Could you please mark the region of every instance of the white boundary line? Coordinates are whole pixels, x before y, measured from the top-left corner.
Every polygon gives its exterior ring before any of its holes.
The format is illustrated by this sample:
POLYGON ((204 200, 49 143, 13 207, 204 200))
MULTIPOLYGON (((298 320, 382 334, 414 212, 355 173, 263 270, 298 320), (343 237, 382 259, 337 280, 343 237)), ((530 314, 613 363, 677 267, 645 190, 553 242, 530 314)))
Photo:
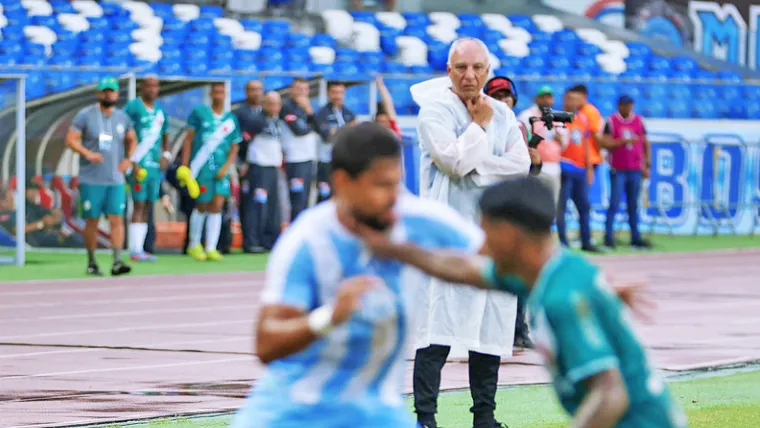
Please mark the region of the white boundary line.
POLYGON ((3 292, 0 289, 0 298, 14 297, 33 296, 43 295, 44 296, 63 295, 86 294, 90 293, 124 291, 133 292, 146 291, 150 292, 159 291, 184 290, 193 289, 206 289, 211 290, 228 287, 249 287, 262 284, 264 282, 257 280, 235 281, 203 282, 198 281, 183 283, 176 283, 164 285, 120 285, 91 288, 76 288, 45 290, 3 292))

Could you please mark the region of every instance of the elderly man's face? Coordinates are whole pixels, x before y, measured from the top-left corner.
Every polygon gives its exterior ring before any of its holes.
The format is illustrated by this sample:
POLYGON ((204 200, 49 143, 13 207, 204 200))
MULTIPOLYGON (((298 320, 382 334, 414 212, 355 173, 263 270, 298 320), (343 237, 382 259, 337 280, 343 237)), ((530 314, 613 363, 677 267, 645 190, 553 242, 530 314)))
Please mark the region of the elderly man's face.
POLYGON ((490 68, 488 55, 480 45, 472 41, 465 41, 459 47, 452 56, 450 64, 446 68, 454 88, 454 92, 462 98, 469 99, 473 99, 479 96, 484 85, 487 79, 490 68))
POLYGON ((269 93, 264 98, 263 109, 272 116, 276 116, 280 114, 281 109, 282 105, 280 96, 276 94, 269 93))

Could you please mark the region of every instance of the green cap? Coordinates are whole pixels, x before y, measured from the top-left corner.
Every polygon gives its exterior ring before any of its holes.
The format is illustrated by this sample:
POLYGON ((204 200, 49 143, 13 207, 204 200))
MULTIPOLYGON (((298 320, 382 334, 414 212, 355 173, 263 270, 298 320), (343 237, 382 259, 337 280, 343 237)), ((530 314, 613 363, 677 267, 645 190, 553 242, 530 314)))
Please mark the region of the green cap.
POLYGON ((553 90, 551 86, 547 85, 542 85, 538 90, 536 96, 551 95, 553 95, 553 90))
POLYGON ((119 83, 117 79, 112 77, 103 77, 99 82, 97 88, 98 91, 111 90, 115 91, 119 91, 119 83))

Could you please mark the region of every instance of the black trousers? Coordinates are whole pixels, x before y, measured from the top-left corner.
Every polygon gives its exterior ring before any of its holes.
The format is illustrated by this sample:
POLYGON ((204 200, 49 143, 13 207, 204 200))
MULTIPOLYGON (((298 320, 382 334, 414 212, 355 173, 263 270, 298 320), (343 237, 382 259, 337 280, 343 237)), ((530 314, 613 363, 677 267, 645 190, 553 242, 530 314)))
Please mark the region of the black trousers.
POLYGON ((259 246, 271 250, 280 233, 281 227, 281 214, 278 181, 278 167, 251 165, 248 174, 249 193, 246 210, 247 220, 247 226, 252 232, 248 248, 259 246))
POLYGON ((295 163, 285 163, 285 170, 288 181, 289 195, 291 209, 291 222, 294 221, 299 214, 308 207, 314 172, 314 162, 310 161, 295 163))
POLYGON ((149 202, 146 207, 148 213, 147 224, 148 228, 147 229, 146 239, 144 245, 144 251, 148 253, 154 253, 155 247, 156 236, 154 208, 154 202, 149 202))
MULTIPOLYGON (((437 412, 437 400, 440 388, 441 376, 441 371, 450 352, 450 346, 433 345, 416 351, 413 375, 414 405, 418 420, 423 423, 433 421, 437 412)), ((495 407, 495 396, 497 388, 500 357, 470 351, 468 364, 470 388, 473 404, 470 410, 473 414, 473 427, 478 428, 492 428, 495 423, 494 413, 495 407)))
POLYGON ((528 326, 526 321, 525 312, 525 303, 524 298, 518 297, 517 305, 517 309, 515 329, 515 337, 527 337, 529 332, 528 326))
POLYGON ((329 163, 319 162, 317 168, 317 188, 318 196, 317 203, 321 202, 330 198, 331 192, 330 176, 331 174, 331 164, 329 163))

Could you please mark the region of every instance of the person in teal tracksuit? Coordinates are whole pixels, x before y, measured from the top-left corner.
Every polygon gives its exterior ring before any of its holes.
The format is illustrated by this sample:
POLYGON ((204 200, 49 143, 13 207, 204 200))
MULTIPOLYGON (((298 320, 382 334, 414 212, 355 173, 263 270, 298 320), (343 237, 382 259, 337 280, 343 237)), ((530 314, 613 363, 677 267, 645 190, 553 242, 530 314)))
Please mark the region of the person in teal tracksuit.
POLYGON ((491 258, 475 257, 427 251, 411 244, 391 242, 390 238, 368 228, 356 226, 368 245, 376 254, 397 259, 445 281, 472 284, 482 288, 497 289, 526 297, 534 345, 553 378, 553 386, 563 407, 573 418, 573 427, 664 428, 682 428, 687 424, 684 414, 670 396, 667 386, 654 370, 627 320, 628 312, 612 288, 607 285, 600 269, 581 255, 556 247, 550 233, 556 207, 551 190, 536 178, 528 176, 508 180, 488 188, 481 197, 482 227, 486 234, 486 247, 491 258))
POLYGON ((189 167, 200 188, 200 194, 196 200, 196 205, 189 220, 190 241, 187 253, 195 259, 201 261, 209 260, 218 261, 222 259, 221 253, 217 250, 222 224, 222 211, 224 203, 231 193, 231 188, 229 174, 238 154, 239 147, 242 137, 238 120, 232 112, 225 110, 226 88, 223 83, 211 84, 211 95, 212 105, 194 107, 187 120, 188 129, 183 148, 183 165, 189 167), (206 223, 205 251, 201 243, 201 234, 206 223))
POLYGON ((132 261, 155 261, 155 257, 144 250, 148 229, 149 217, 154 213, 148 212, 148 208, 158 201, 161 182, 161 170, 166 168, 171 158, 169 135, 170 125, 169 118, 161 106, 155 103, 159 93, 159 80, 155 77, 148 77, 143 79, 140 85, 140 96, 127 103, 124 110, 132 121, 139 143, 131 160, 147 173, 141 182, 133 173, 128 176, 128 181, 133 201, 133 210, 131 222, 128 231, 128 244, 132 261))

